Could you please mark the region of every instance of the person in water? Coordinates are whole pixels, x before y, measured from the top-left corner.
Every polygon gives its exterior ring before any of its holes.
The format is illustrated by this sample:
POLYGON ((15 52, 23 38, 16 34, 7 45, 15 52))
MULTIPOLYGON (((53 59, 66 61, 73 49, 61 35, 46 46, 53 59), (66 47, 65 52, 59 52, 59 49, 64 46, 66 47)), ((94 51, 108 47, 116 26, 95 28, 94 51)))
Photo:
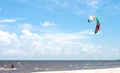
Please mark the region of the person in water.
POLYGON ((14 66, 15 65, 11 64, 11 68, 14 68, 14 66))

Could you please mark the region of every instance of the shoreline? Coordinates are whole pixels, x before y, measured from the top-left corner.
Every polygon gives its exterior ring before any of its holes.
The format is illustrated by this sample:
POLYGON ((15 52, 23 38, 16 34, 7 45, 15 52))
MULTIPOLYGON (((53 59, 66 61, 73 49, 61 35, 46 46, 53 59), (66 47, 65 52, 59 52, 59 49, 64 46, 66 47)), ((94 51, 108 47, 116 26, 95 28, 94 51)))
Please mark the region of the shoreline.
POLYGON ((82 70, 73 70, 69 71, 71 70, 67 71, 52 71, 38 72, 30 72, 33 73, 120 73, 120 68, 107 68, 105 69, 96 69, 82 70))
POLYGON ((8 71, 17 70, 17 68, 4 68, 0 67, 0 71, 8 71))

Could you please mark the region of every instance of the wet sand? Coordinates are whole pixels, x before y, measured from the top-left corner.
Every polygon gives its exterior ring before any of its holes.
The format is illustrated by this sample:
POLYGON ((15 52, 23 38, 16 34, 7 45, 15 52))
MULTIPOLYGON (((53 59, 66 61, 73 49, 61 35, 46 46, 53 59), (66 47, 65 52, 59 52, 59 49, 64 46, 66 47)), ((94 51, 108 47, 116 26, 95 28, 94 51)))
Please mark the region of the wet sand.
POLYGON ((91 70, 93 69, 89 70, 78 70, 66 71, 55 71, 43 72, 31 72, 34 73, 120 73, 120 68, 109 68, 107 69, 95 69, 91 70))

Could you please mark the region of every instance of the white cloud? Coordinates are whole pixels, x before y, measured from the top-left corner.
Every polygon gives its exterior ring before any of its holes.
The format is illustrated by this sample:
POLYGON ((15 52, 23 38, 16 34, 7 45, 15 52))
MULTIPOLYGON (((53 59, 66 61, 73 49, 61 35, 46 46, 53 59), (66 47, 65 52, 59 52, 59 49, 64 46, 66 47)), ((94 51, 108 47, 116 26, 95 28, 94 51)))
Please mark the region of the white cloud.
POLYGON ((58 26, 54 23, 49 21, 45 21, 47 22, 42 23, 42 27, 51 27, 58 26))
POLYGON ((1 18, 0 23, 12 23, 17 21, 17 19, 2 19, 1 18))
POLYGON ((22 34, 20 35, 19 36, 14 33, 11 34, 7 32, 1 31, 0 32, 0 50, 1 56, 11 56, 16 57, 20 56, 24 58, 27 57, 32 56, 30 57, 36 56, 38 57, 42 55, 54 55, 52 56, 66 55, 79 54, 79 51, 82 50, 84 52, 88 53, 89 51, 89 54, 91 49, 92 52, 90 53, 97 52, 93 50, 98 47, 94 45, 80 42, 81 39, 87 39, 90 37, 86 35, 85 36, 83 32, 78 34, 79 33, 75 34, 67 34, 63 33, 53 34, 40 34, 42 35, 35 33, 33 33, 26 29, 24 29, 23 31, 22 29, 22 34), (21 54, 22 52, 22 56, 21 54))
POLYGON ((98 5, 99 1, 100 0, 88 0, 87 5, 92 7, 96 7, 98 5))
POLYGON ((10 33, 4 32, 4 31, 0 31, 0 37, 2 37, 2 38, 0 38, 0 43, 6 45, 10 44, 11 41, 12 39, 15 39, 14 34, 9 34, 10 33), (11 39, 11 40, 10 40, 11 39), (5 44, 4 43, 5 43, 5 44))
POLYGON ((29 29, 24 29, 20 31, 23 33, 20 35, 15 34, 17 33, 10 33, 0 30, 0 59, 2 56, 7 57, 14 57, 16 59, 20 57, 22 59, 29 58, 29 57, 33 58, 36 57, 38 59, 45 59, 40 57, 47 56, 51 57, 50 56, 54 57, 55 56, 59 56, 59 60, 61 55, 68 56, 73 56, 73 55, 77 56, 81 55, 79 56, 83 56, 79 58, 82 59, 86 58, 84 57, 88 57, 101 58, 99 57, 104 56, 104 58, 111 57, 106 54, 115 54, 115 56, 119 57, 120 50, 119 52, 117 49, 118 48, 111 49, 111 52, 106 53, 104 52, 110 50, 105 50, 103 46, 95 44, 89 42, 89 39, 91 39, 93 34, 93 32, 89 30, 82 31, 78 33, 69 34, 65 33, 49 34, 43 34, 33 33, 28 30, 29 29), (83 57, 85 58, 82 58, 83 57))
POLYGON ((28 23, 21 24, 24 26, 22 26, 23 28, 28 30, 32 29, 33 26, 28 23))
POLYGON ((59 29, 57 27, 58 25, 53 22, 49 21, 46 21, 39 24, 41 24, 38 29, 38 26, 37 28, 38 30, 43 33, 56 33, 59 29))
POLYGON ((95 33, 91 30, 89 29, 87 30, 81 31, 80 34, 87 35, 93 35, 95 33))

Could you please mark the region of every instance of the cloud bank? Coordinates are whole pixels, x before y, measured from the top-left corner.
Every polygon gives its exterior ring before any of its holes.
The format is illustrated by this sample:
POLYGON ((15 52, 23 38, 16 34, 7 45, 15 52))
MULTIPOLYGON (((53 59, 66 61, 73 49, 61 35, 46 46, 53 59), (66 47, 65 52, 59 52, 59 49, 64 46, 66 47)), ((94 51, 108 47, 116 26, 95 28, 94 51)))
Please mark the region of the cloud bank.
MULTIPOLYGON (((58 56, 65 55, 67 56, 75 54, 78 55, 81 51, 86 53, 87 54, 93 54, 101 47, 94 45, 84 42, 83 44, 82 40, 87 40, 91 38, 90 35, 93 35, 93 32, 90 30, 80 31, 82 32, 70 34, 64 33, 41 33, 43 34, 35 33, 34 33, 29 30, 33 28, 32 27, 30 24, 23 24, 23 28, 25 28, 21 30, 21 34, 19 35, 16 33, 11 33, 4 31, 0 30, 0 55, 6 57, 7 57, 22 58, 36 57, 40 57, 40 58, 37 59, 41 59, 41 57, 42 56, 58 56)), ((42 28, 53 26, 53 27, 57 25, 48 21, 47 21, 40 25, 45 27, 42 28)))
POLYGON ((2 19, 1 18, 0 23, 12 23, 17 21, 17 19, 2 19))
MULTIPOLYGON (((75 33, 63 33, 59 32, 53 33, 46 32, 47 33, 40 33, 32 32, 34 26, 27 23, 23 24, 22 24, 23 27, 19 35, 16 33, 11 33, 6 31, 0 30, 0 57, 1 55, 0 59, 2 59, 2 57, 6 57, 6 59, 10 59, 10 57, 14 59, 36 59, 40 60, 49 59, 47 60, 54 59, 62 59, 62 57, 68 57, 70 57, 66 59, 71 59, 71 57, 76 57, 72 59, 97 59, 99 58, 104 59, 109 56, 107 55, 108 54, 104 52, 109 50, 107 49, 104 50, 103 46, 99 45, 100 44, 96 45, 95 43, 91 43, 90 40, 93 38, 94 32, 90 30, 85 30, 75 33)), ((47 21, 41 24, 41 28, 45 29, 44 32, 47 28, 51 27, 55 27, 58 25, 53 22, 47 21)), ((113 54, 117 53, 116 54, 117 57, 119 52, 120 51, 115 51, 118 49, 110 49, 113 51, 108 53, 113 54)), ((55 31, 57 30, 52 29, 55 31)), ((49 29, 47 30, 48 31, 49 29)))

